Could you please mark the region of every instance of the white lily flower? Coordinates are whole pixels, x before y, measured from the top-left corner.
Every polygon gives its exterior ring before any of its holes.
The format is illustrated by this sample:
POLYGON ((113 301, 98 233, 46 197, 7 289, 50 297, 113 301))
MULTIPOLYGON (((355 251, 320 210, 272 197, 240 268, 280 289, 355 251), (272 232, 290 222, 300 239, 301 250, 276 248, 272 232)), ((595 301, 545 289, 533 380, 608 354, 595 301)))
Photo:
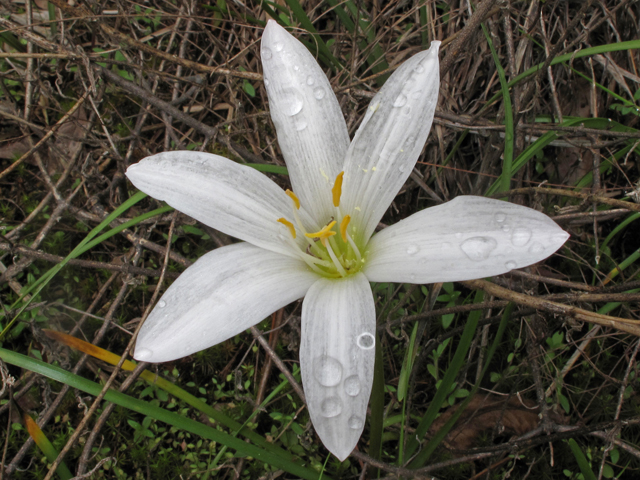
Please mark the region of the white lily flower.
POLYGON ((219 248, 203 256, 170 286, 139 332, 134 358, 150 362, 170 361, 210 347, 246 330, 278 309, 303 297, 300 357, 302 379, 311 420, 324 445, 342 461, 351 453, 363 431, 373 378, 376 322, 374 300, 369 282, 426 283, 473 279, 497 275, 538 262, 555 252, 569 236, 543 213, 510 203, 480 197, 464 196, 415 214, 373 236, 376 226, 414 167, 428 135, 436 107, 439 85, 438 42, 408 60, 395 71, 372 101, 356 136, 350 143, 344 117, 326 76, 307 49, 276 23, 270 20, 262 37, 261 55, 271 114, 294 190, 286 192, 258 171, 213 154, 173 151, 148 157, 126 171, 133 185, 205 224, 245 242, 219 248))

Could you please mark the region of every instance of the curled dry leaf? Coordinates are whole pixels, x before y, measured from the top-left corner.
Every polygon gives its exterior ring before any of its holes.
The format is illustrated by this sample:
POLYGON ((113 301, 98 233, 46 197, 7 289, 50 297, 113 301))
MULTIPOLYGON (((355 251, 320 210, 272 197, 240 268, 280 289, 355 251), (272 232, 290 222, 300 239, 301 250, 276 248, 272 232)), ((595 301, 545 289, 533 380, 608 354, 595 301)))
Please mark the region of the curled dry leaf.
MULTIPOLYGON (((500 397, 493 395, 476 395, 471 400, 454 426, 445 438, 443 443, 452 450, 466 450, 475 446, 482 433, 494 431, 500 435, 514 435, 521 436, 538 427, 540 421, 538 408, 535 402, 517 397, 500 397)), ((435 435, 459 409, 457 405, 446 410, 433 424, 429 431, 428 436, 435 435)), ((557 423, 568 424, 568 418, 561 414, 550 412, 551 420, 557 423)))

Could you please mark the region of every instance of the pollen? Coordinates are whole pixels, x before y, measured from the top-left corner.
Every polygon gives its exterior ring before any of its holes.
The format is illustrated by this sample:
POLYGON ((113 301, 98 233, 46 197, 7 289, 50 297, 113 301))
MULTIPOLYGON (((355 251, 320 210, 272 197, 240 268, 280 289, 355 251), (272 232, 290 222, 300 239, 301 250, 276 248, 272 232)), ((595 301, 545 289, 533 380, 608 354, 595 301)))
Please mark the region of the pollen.
POLYGON ((300 202, 298 198, 293 191, 292 191, 288 189, 285 192, 292 200, 296 208, 296 209, 300 209, 300 202))
MULTIPOLYGON (((284 218, 279 218, 277 221, 281 223, 286 226, 289 230, 294 240, 295 238, 296 240, 296 231, 293 224, 284 218)), ((292 195, 294 194, 291 191, 292 195)))
POLYGON ((345 215, 340 225, 340 233, 342 238, 344 242, 347 242, 347 228, 351 219, 351 215, 345 215))
POLYGON ((333 203, 335 207, 338 207, 340 203, 340 199, 342 191, 342 184, 343 182, 344 170, 337 175, 334 185, 332 189, 333 199, 333 203))
POLYGON ((310 238, 318 239, 322 242, 323 246, 326 246, 326 242, 329 237, 336 235, 336 232, 332 230, 333 227, 337 222, 334 220, 327 225, 319 231, 314 233, 307 233, 304 235, 310 238))

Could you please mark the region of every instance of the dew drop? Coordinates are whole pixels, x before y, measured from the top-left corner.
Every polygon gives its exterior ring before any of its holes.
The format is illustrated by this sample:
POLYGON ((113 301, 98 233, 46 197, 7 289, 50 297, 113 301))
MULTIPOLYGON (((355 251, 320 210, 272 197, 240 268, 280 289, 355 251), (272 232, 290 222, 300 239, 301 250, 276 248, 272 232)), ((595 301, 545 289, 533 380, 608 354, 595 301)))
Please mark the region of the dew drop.
POLYGON ((541 243, 537 242, 534 242, 529 249, 529 252, 533 254, 539 254, 543 252, 544 251, 544 247, 541 243))
POLYGON ((323 386, 329 387, 337 385, 341 381, 342 375, 342 364, 336 359, 326 355, 318 357, 315 361, 313 370, 316 380, 323 386))
POLYGON ((279 42, 276 42, 275 45, 275 50, 278 52, 282 51, 284 46, 283 43, 279 42))
POLYGON ((330 396, 323 400, 321 404, 321 414, 325 417, 329 418, 334 417, 338 415, 342 412, 342 402, 339 397, 335 396, 330 396))
POLYGON ((404 94, 400 93, 396 98, 393 104, 393 107, 400 107, 404 106, 407 102, 407 98, 404 94))
POLYGON ((409 115, 411 111, 411 107, 409 106, 405 106, 402 110, 402 114, 406 116, 408 116, 409 115))
POLYGON ((265 86, 269 86, 270 83, 268 79, 264 77, 263 78, 263 82, 265 86))
POLYGON ((505 267, 509 270, 515 269, 517 267, 516 262, 512 261, 508 261, 505 263, 505 267))
POLYGON ((530 241, 532 233, 531 230, 525 227, 519 227, 514 229, 511 236, 511 240, 514 246, 520 247, 526 245, 530 241))
POLYGON ((403 147, 404 150, 412 150, 416 142, 416 137, 412 135, 406 139, 406 140, 403 147))
POLYGON ((398 169, 401 173, 405 171, 406 168, 405 165, 400 165, 398 168, 398 169))
POLYGON ((318 87, 316 88, 315 88, 313 93, 315 98, 318 100, 321 100, 325 95, 325 91, 322 87, 318 87))
POLYGON ((291 116, 295 115, 301 111, 303 107, 303 101, 299 95, 295 92, 290 91, 283 93, 281 104, 284 110, 287 115, 291 116))
POLYGON ((298 72, 300 69, 300 67, 296 65, 293 67, 294 71, 298 72))
POLYGON ((135 350, 134 357, 137 360, 143 361, 152 357, 153 353, 153 351, 149 349, 144 348, 140 348, 135 350))
POLYGON ((306 80, 306 84, 310 86, 314 84, 315 83, 315 79, 310 75, 311 76, 308 76, 306 80))
POLYGON ((487 259, 491 253, 497 246, 496 240, 490 237, 473 237, 464 241, 460 246, 462 250, 468 258, 474 261, 481 261, 487 259))
POLYGON ((503 213, 499 212, 500 213, 496 213, 495 218, 498 223, 501 223, 505 221, 506 217, 507 216, 503 213))
POLYGON ((365 332, 358 336, 356 342, 359 348, 365 350, 369 350, 375 347, 375 337, 371 333, 365 332))
POLYGON ((346 378, 344 382, 344 387, 345 393, 350 396, 354 397, 358 395, 361 390, 361 386, 359 378, 357 375, 353 375, 346 378))
POLYGON ((302 119, 297 119, 294 124, 295 130, 298 131, 302 131, 306 129, 307 127, 307 122, 305 119, 301 118, 302 119))
POLYGON ((411 245, 407 247, 406 253, 409 255, 414 255, 419 252, 420 248, 416 245, 411 245))
POLYGON ((360 429, 363 427, 364 423, 361 417, 360 417, 356 415, 352 415, 348 420, 348 425, 351 429, 356 430, 360 429))
POLYGON ((510 226, 506 224, 502 226, 502 230, 505 232, 508 232, 510 230, 510 226))
POLYGON ((158 307, 160 308, 164 308, 166 306, 166 302, 164 300, 160 300, 158 303, 158 307))
POLYGON ((420 64, 419 64, 413 69, 418 73, 423 73, 424 71, 424 67, 420 64))
POLYGON ((272 57, 272 52, 269 48, 265 47, 262 50, 262 58, 266 60, 270 60, 272 57))

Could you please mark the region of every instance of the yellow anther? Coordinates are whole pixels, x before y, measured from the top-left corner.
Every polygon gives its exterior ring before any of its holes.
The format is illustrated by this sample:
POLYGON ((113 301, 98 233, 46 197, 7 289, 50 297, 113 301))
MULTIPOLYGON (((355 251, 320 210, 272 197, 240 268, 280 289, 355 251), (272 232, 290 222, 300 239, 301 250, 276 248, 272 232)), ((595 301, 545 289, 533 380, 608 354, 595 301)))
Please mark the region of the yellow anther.
POLYGON ((344 242, 347 242, 347 228, 351 219, 350 215, 346 215, 341 222, 340 227, 340 231, 342 238, 344 242))
POLYGON ((307 237, 316 239, 317 237, 322 242, 323 246, 326 246, 326 242, 329 237, 336 235, 336 232, 332 231, 333 226, 338 223, 334 220, 319 231, 314 233, 307 233, 305 234, 307 237))
POLYGON ((296 208, 296 209, 300 209, 300 202, 298 198, 293 191, 292 191, 288 189, 285 192, 292 200, 293 201, 296 208))
POLYGON ((277 221, 281 223, 286 226, 289 230, 294 240, 295 238, 296 240, 296 231, 293 224, 284 218, 279 218, 277 221))
POLYGON ((335 207, 338 207, 340 203, 340 199, 342 190, 342 184, 343 182, 344 170, 337 175, 334 185, 332 189, 333 199, 333 203, 335 207))

